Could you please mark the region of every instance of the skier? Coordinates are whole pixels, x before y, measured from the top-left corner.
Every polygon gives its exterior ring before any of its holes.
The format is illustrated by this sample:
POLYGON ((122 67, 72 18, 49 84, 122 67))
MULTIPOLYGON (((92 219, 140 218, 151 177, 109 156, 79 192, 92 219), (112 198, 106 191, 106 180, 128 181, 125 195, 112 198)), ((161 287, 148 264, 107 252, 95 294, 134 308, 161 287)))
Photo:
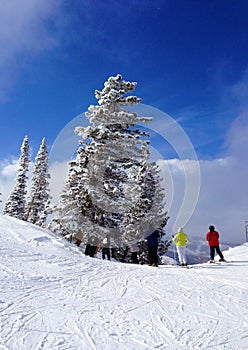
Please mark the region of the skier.
POLYGON ((147 239, 148 252, 149 266, 153 266, 158 267, 158 252, 157 254, 158 248, 158 239, 160 236, 160 234, 158 230, 156 230, 150 234, 146 239, 147 239))
POLYGON ((85 255, 89 255, 90 257, 94 257, 95 253, 96 254, 98 250, 99 241, 97 237, 93 236, 91 236, 88 241, 86 247, 85 251, 85 255))
POLYGON ((138 246, 136 242, 134 242, 130 244, 131 260, 132 263, 137 264, 138 264, 138 260, 137 255, 139 250, 138 246))
POLYGON ((84 235, 82 231, 78 231, 71 236, 76 239, 76 245, 79 246, 80 246, 81 242, 82 244, 83 237, 84 235))
POLYGON ((212 225, 209 226, 209 231, 206 235, 206 240, 207 240, 210 247, 210 263, 214 263, 215 251, 215 249, 218 255, 219 255, 220 259, 219 261, 225 261, 224 257, 220 249, 219 244, 219 234, 216 230, 215 232, 215 227, 212 225))
POLYGON ((103 240, 102 243, 102 259, 105 259, 105 255, 107 255, 108 260, 110 260, 110 238, 108 234, 103 240))
POLYGON ((191 241, 190 240, 186 233, 183 232, 183 228, 179 227, 178 232, 173 238, 173 242, 177 243, 176 244, 179 261, 180 265, 183 266, 187 266, 186 255, 186 247, 187 241, 191 241))

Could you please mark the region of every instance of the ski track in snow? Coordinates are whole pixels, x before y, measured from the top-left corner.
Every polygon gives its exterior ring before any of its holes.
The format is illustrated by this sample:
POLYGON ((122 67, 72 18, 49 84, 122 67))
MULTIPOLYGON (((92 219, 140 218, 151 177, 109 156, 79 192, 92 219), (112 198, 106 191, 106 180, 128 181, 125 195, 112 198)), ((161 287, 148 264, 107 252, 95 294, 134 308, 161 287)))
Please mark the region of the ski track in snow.
MULTIPOLYGON (((0 303, 0 350, 91 350, 123 350, 188 349, 186 350, 206 349, 223 350, 248 349, 248 268, 247 245, 231 249, 229 254, 233 263, 210 265, 206 264, 196 265, 191 269, 179 268, 171 266, 161 266, 157 268, 146 266, 116 263, 84 256, 80 249, 68 242, 30 224, 6 217, 0 216, 0 276, 1 280, 0 303)), ((228 258, 228 252, 224 255, 228 258)))

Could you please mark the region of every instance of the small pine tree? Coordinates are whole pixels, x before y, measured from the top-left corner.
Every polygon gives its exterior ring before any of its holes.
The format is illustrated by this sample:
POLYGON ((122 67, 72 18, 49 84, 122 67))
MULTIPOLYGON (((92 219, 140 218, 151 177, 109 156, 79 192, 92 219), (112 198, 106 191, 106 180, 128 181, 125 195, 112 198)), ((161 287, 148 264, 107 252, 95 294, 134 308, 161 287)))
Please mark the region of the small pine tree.
POLYGON ((6 202, 4 207, 3 214, 11 216, 19 219, 24 221, 25 213, 26 198, 27 188, 26 190, 28 177, 27 174, 30 160, 29 159, 29 147, 28 138, 29 137, 25 136, 21 148, 21 155, 19 159, 19 164, 18 173, 16 179, 16 183, 6 202))
POLYGON ((50 202, 49 189, 49 183, 50 175, 48 171, 48 154, 45 137, 43 139, 36 157, 34 167, 31 187, 25 214, 25 220, 30 222, 34 224, 43 225, 45 224, 46 218, 51 211, 48 206, 50 202))

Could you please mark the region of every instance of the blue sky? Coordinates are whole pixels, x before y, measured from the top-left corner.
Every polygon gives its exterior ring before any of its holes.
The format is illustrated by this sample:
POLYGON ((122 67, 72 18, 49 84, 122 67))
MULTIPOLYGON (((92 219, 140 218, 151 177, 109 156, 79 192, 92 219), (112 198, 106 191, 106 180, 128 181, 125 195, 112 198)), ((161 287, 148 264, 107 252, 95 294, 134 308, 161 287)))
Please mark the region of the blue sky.
POLYGON ((105 80, 111 75, 122 74, 124 79, 138 82, 136 93, 144 103, 159 108, 178 120, 180 124, 188 133, 201 157, 210 158, 221 152, 225 135, 237 112, 235 97, 231 102, 229 96, 231 87, 239 82, 247 69, 248 61, 247 19, 248 11, 248 1, 221 0, 217 1, 168 0, 162 1, 34 1, 23 0, 21 5, 17 0, 1 1, 0 44, 4 49, 0 63, 1 74, 0 93, 1 137, 0 158, 18 154, 23 135, 27 134, 35 150, 43 136, 51 144, 64 125, 77 115, 86 110, 90 103, 96 103, 93 90, 101 89, 105 80))
MULTIPOLYGON (((49 0, 44 1, 32 0, 2 0, 0 4, 0 44, 1 48, 0 61, 0 114, 1 118, 0 163, 6 167, 11 160, 19 157, 19 148, 25 135, 29 136, 30 144, 35 155, 43 137, 47 139, 48 146, 51 147, 58 134, 72 119, 86 110, 90 104, 96 104, 94 89, 101 89, 109 76, 121 73, 124 79, 137 82, 136 95, 142 98, 143 103, 157 108, 167 113, 178 122, 190 139, 200 160, 214 164, 218 158, 232 157, 239 160, 239 165, 244 167, 244 159, 248 152, 246 148, 248 80, 248 2, 244 0, 207 0, 203 1, 189 0, 116 1, 84 0, 49 0), (240 151, 245 153, 240 158, 240 151)), ((175 156, 168 151, 168 158, 175 156)), ((238 219, 243 222, 244 214, 238 219)))

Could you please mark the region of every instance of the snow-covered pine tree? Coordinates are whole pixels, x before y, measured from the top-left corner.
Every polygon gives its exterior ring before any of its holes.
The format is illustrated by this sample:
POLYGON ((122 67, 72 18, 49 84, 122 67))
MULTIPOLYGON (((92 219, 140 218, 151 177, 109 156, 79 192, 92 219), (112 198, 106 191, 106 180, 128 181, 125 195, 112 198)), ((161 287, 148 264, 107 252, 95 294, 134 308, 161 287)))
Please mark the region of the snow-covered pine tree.
POLYGON ((49 189, 49 183, 50 175, 48 169, 48 154, 46 142, 45 137, 43 139, 36 157, 33 172, 31 187, 27 203, 25 215, 25 220, 30 222, 36 224, 43 226, 46 220, 47 214, 52 212, 50 207, 50 211, 48 205, 50 200, 49 189))
POLYGON ((150 122, 151 118, 140 117, 135 113, 123 109, 124 106, 136 105, 141 100, 135 96, 125 96, 136 88, 136 83, 124 81, 119 73, 116 77, 111 77, 105 83, 102 91, 96 90, 95 95, 99 101, 97 106, 90 106, 86 115, 92 125, 86 128, 77 127, 75 132, 83 138, 82 145, 79 149, 76 161, 77 167, 78 182, 76 188, 73 208, 80 208, 80 214, 73 218, 76 222, 80 221, 80 228, 86 237, 97 233, 100 237, 106 234, 107 227, 111 237, 117 245, 122 242, 137 241, 146 233, 148 227, 156 229, 161 223, 161 217, 165 218, 167 214, 163 210, 163 198, 159 184, 158 171, 155 166, 149 163, 149 133, 140 131, 136 126, 140 122, 150 122), (152 190, 147 188, 154 182, 152 190))
POLYGON ((25 213, 26 198, 27 188, 26 190, 28 177, 27 174, 30 160, 29 159, 29 147, 28 138, 29 137, 25 136, 21 148, 21 155, 19 159, 19 164, 18 173, 16 177, 16 181, 15 185, 6 202, 4 207, 3 214, 4 214, 23 220, 25 213))
POLYGON ((80 210, 78 197, 82 194, 81 190, 79 177, 78 172, 79 172, 77 162, 72 160, 69 164, 69 169, 67 177, 65 183, 64 187, 60 196, 60 200, 58 204, 55 209, 57 215, 53 219, 59 229, 57 230, 64 236, 72 234, 71 225, 72 221, 76 223, 75 232, 78 227, 79 229, 83 216, 80 210))
POLYGON ((123 96, 135 89, 136 83, 127 82, 122 79, 121 74, 114 77, 110 77, 104 85, 104 89, 101 91, 96 90, 95 95, 98 100, 98 106, 90 106, 86 115, 92 125, 86 128, 81 127, 77 127, 75 131, 78 135, 82 136, 84 140, 81 148, 85 151, 79 150, 79 159, 81 154, 88 157, 87 169, 81 172, 80 183, 85 196, 80 196, 80 207, 84 217, 82 225, 82 231, 88 236, 96 233, 105 235, 105 229, 108 228, 111 236, 116 243, 121 240, 125 229, 122 224, 124 216, 139 195, 140 187, 138 178, 139 170, 147 161, 149 157, 149 141, 143 139, 149 135, 133 127, 139 122, 149 122, 151 118, 139 118, 136 113, 132 113, 120 107, 138 104, 141 100, 135 96, 123 96))

